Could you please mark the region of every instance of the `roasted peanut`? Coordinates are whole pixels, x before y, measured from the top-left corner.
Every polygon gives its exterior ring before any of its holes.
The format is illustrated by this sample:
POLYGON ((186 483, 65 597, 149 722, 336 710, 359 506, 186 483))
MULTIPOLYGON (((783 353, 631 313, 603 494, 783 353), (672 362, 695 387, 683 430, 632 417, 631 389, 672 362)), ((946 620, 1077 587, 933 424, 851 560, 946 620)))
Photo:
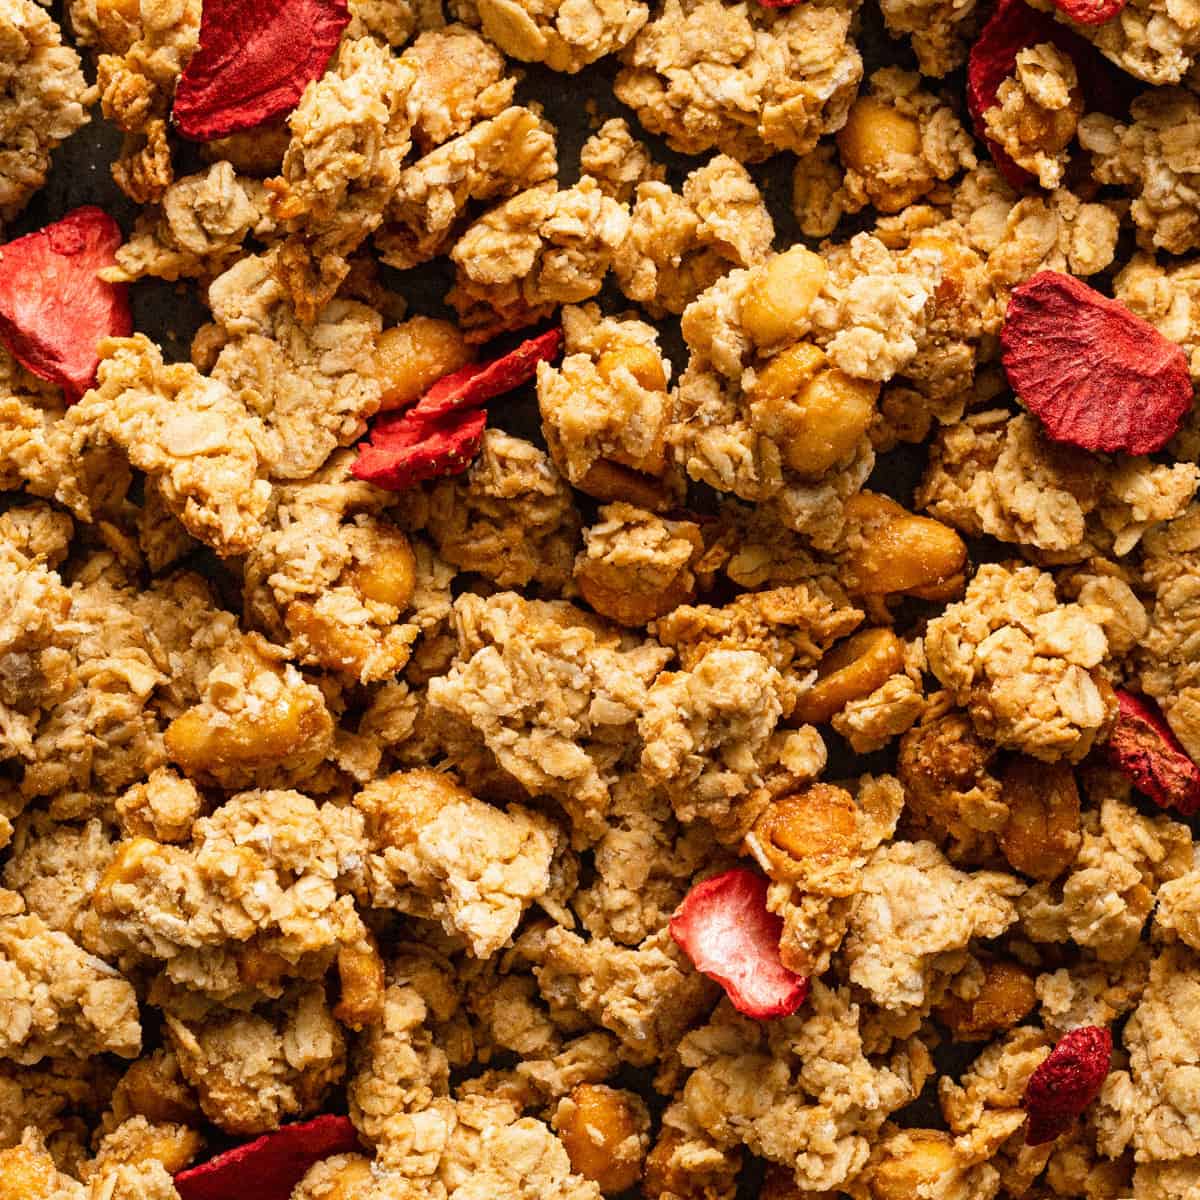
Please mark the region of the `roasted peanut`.
POLYGON ((619 624, 629 627, 643 627, 651 621, 694 599, 694 581, 688 572, 681 574, 667 588, 654 592, 637 593, 611 586, 602 575, 589 569, 586 561, 576 572, 575 580, 583 597, 596 612, 619 624))
POLYGON ((801 792, 785 796, 771 803, 755 823, 751 835, 767 858, 786 866, 787 861, 827 861, 852 854, 857 844, 857 809, 851 796, 840 787, 817 783, 801 792))
POLYGON ((642 1101, 632 1093, 597 1084, 580 1084, 560 1106, 556 1122, 556 1128, 570 1158, 573 1171, 594 1181, 604 1194, 615 1194, 633 1187, 641 1177, 649 1121, 642 1101))
POLYGON ((201 153, 207 162, 229 161, 239 175, 263 178, 278 174, 290 140, 290 132, 285 121, 280 120, 249 130, 241 131, 201 145, 201 153))
POLYGON ((799 695, 791 720, 798 724, 824 724, 852 700, 868 695, 903 667, 905 650, 903 641, 887 628, 870 628, 856 633, 830 650, 819 662, 817 677, 811 688, 799 695))
POLYGON ((850 589, 863 595, 912 594, 927 599, 946 599, 962 591, 967 547, 956 531, 938 521, 914 515, 887 497, 871 492, 861 492, 847 501, 845 509, 848 522, 861 526, 845 561, 850 589))
POLYGON ((956 1040, 965 1042, 985 1040, 997 1032, 1011 1028, 1023 1019, 1033 1008, 1037 999, 1033 976, 1017 962, 1006 960, 993 960, 983 963, 984 977, 979 993, 969 1000, 950 994, 934 1011, 936 1016, 951 1032, 956 1040))
POLYGON ((604 352, 597 361, 597 371, 603 379, 610 379, 620 368, 628 371, 642 388, 651 391, 665 391, 668 381, 662 358, 648 346, 632 343, 627 345, 604 352))
POLYGON ((239 981, 248 987, 269 994, 279 994, 282 982, 288 975, 290 966, 286 959, 277 954, 249 944, 241 950, 237 960, 239 981))
POLYGON ((377 344, 377 373, 383 389, 380 411, 402 408, 414 403, 434 382, 460 368, 472 360, 474 353, 455 324, 425 316, 416 316, 380 334, 377 344))
POLYGON ((677 502, 668 485, 652 476, 606 459, 600 459, 591 466, 577 485, 581 492, 603 502, 625 501, 652 512, 660 513, 668 510, 677 502))
POLYGON ((401 529, 377 527, 372 533, 367 552, 357 557, 355 562, 345 573, 347 580, 367 599, 394 607, 402 611, 410 604, 416 584, 416 565, 414 553, 407 537, 401 529))
POLYGON ((122 884, 132 884, 142 877, 148 860, 159 854, 162 848, 159 843, 148 837, 135 837, 120 844, 113 859, 103 874, 92 898, 93 907, 101 914, 113 913, 112 888, 122 884))
POLYGON ((851 378, 840 371, 828 367, 824 352, 807 343, 798 343, 779 353, 759 372, 751 392, 751 413, 755 428, 780 446, 785 462, 793 470, 807 478, 816 478, 850 457, 872 421, 879 385, 851 378))
POLYGON ((1080 797, 1072 769, 1064 763, 1049 764, 1021 756, 1012 759, 1001 774, 1002 797, 1009 807, 1009 817, 999 836, 1000 847, 1013 868, 1038 880, 1048 881, 1057 878, 1074 860, 1080 845, 1080 797))
POLYGON ((796 246, 776 256, 755 271, 741 304, 742 322, 748 332, 760 346, 772 344, 791 336, 802 327, 811 306, 824 285, 828 272, 821 257, 804 247, 796 246))
POLYGON ((191 1125, 200 1123, 201 1113, 197 1100, 179 1072, 177 1063, 173 1056, 163 1050, 133 1062, 118 1085, 117 1092, 123 1103, 132 1113, 144 1116, 153 1124, 174 1124, 191 1125))
POLYGON ((882 1144, 880 1156, 870 1173, 870 1195, 873 1200, 912 1200, 930 1193, 930 1186, 947 1176, 960 1171, 962 1166, 955 1151, 953 1140, 948 1133, 930 1129, 906 1129, 892 1135, 882 1144))
POLYGON ((883 212, 898 212, 927 190, 934 180, 931 174, 910 171, 907 182, 899 186, 889 180, 889 172, 894 173, 897 158, 917 159, 921 151, 921 135, 919 121, 872 96, 864 95, 857 98, 836 138, 843 166, 862 175, 865 190, 874 205, 883 212))
POLYGON ((318 1196, 322 1200, 366 1200, 379 1195, 370 1161, 360 1154, 346 1154, 324 1159, 310 1170, 304 1181, 309 1190, 304 1194, 318 1196))
POLYGON ((160 1162, 169 1174, 173 1174, 187 1167, 203 1147, 205 1141, 199 1132, 181 1125, 153 1125, 139 1140, 132 1154, 127 1155, 126 1161, 137 1164, 147 1164, 154 1161, 160 1162))
POLYGON ((368 936, 360 944, 343 946, 338 952, 337 967, 341 990, 340 1000, 333 1010, 334 1017, 349 1028, 360 1030, 368 1025, 378 1023, 383 1015, 386 983, 384 963, 372 938, 368 936))

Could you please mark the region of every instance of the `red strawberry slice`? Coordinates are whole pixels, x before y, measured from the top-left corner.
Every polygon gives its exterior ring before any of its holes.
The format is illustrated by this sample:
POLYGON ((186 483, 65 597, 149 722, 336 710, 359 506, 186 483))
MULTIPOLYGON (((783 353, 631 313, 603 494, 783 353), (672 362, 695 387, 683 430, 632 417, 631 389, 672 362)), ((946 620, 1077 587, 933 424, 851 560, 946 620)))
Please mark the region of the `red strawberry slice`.
POLYGON ((345 1116, 323 1115, 308 1121, 284 1126, 255 1140, 236 1147, 204 1163, 177 1174, 173 1179, 181 1200, 231 1200, 235 1197, 245 1197, 249 1200, 289 1200, 293 1190, 310 1168, 324 1158, 360 1149, 353 1123, 345 1116))
POLYGON ((402 413, 386 413, 377 419, 370 432, 369 443, 360 444, 352 473, 357 478, 392 492, 405 491, 424 481, 465 471, 478 453, 488 416, 483 409, 451 411, 444 416, 427 419, 412 409, 402 413))
POLYGON ((1004 366, 1014 391, 1054 440, 1095 451, 1147 454, 1164 448, 1192 406, 1193 390, 1185 352, 1119 302, 1108 298, 1071 276, 1044 270, 1013 291, 1001 335, 1004 366))
POLYGON ((1049 1142, 1068 1130, 1075 1120, 1098 1097, 1110 1067, 1113 1037, 1106 1027, 1084 1026, 1069 1031, 1056 1044, 1050 1054, 1035 1070, 1029 1079, 1021 1102, 1027 1113, 1026 1145, 1039 1145, 1049 1142))
POLYGON ((30 372, 63 388, 69 402, 74 402, 93 385, 99 361, 98 346, 103 338, 127 336, 133 331, 127 286, 106 283, 97 277, 100 270, 115 264, 115 252, 124 239, 114 219, 93 205, 74 210, 58 222, 0 247, 0 337, 17 360, 30 372))
POLYGON ((1120 13, 1129 0, 1053 0, 1055 7, 1069 19, 1079 24, 1093 26, 1105 23, 1120 13))
POLYGON ((179 79, 173 106, 174 124, 186 137, 207 142, 240 130, 251 129, 294 110, 308 84, 323 75, 350 18, 347 0, 277 0, 266 5, 259 0, 203 0, 199 46, 179 79))
POLYGON ((787 969, 781 961, 779 945, 783 929, 782 919, 767 909, 767 879, 749 868, 735 868, 704 881, 692 888, 672 917, 669 926, 671 935, 698 970, 721 984, 734 1007, 743 1014, 757 1019, 791 1015, 803 1004, 808 994, 810 980, 787 969))
POLYGON ((1127 776, 1133 785, 1161 808, 1173 810, 1184 816, 1191 816, 1200 810, 1200 767, 1188 756, 1155 706, 1146 699, 1118 689, 1118 719, 1107 743, 1109 760, 1127 776))

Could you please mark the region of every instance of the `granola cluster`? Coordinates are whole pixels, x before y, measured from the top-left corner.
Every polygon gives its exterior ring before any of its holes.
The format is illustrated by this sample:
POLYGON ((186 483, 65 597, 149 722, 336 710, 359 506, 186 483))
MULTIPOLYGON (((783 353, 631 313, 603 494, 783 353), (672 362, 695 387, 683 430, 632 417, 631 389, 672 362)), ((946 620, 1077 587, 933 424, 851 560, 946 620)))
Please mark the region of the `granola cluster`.
POLYGON ((0 0, 0 713, 0 1200, 190 1200, 224 1194, 340 1200, 1189 1200, 1200 1192, 1200 408, 1191 400, 1200 376, 1200 15, 1175 0, 818 0, 70 0, 0 0), (47 214, 89 185, 51 170, 109 142, 84 127, 95 114, 116 129, 111 176, 135 209, 98 213, 113 241, 47 214), (189 299, 150 337, 145 316, 164 282, 189 299))

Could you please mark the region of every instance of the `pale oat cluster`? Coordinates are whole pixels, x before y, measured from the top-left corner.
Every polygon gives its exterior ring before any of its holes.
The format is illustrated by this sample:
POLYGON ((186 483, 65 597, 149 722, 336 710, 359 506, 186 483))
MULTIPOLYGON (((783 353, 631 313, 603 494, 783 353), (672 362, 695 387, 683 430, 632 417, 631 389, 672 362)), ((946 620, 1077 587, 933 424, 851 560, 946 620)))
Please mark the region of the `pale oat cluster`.
POLYGON ((111 172, 139 211, 104 278, 186 286, 209 310, 184 362, 142 333, 104 341, 95 386, 75 403, 0 347, 0 1200, 187 1200, 174 1176, 215 1151, 320 1113, 348 1113, 360 1148, 325 1158, 297 1179, 291 1200, 1186 1200, 1200 1196, 1200 867, 1188 821, 1154 808, 1108 760, 1122 688, 1156 701, 1183 753, 1200 763, 1200 422, 1194 411, 1160 455, 1097 454, 1052 440, 1006 385, 999 340, 1011 292, 1043 269, 1091 279, 1179 346, 1200 372, 1200 5, 1134 0, 1104 23, 1078 24, 1044 0, 1033 6, 1096 47, 1130 102, 1100 105, 1055 39, 1021 48, 974 134, 955 75, 993 9, 981 0, 879 0, 896 65, 871 58, 855 0, 354 0, 338 50, 286 119, 184 150, 170 119, 175 87, 200 42, 202 0, 71 0, 57 22, 32 0, 0 0, 0 220, 12 224, 49 175, 54 148, 100 114, 125 137, 111 172), (406 410, 438 380, 553 323, 564 341, 521 395, 493 402, 492 424, 465 468, 396 493, 355 477, 356 445, 380 415, 406 410), (694 885, 740 865, 763 875, 782 966, 811 980, 799 1012, 760 1020, 740 1013, 672 937, 671 918, 694 885), (1112 1028, 1117 1046, 1099 1098, 1052 1143, 1026 1145, 1025 1086, 1061 1036, 1084 1025, 1112 1028), (565 144, 539 83, 602 78, 612 99, 578 152, 565 144), (425 314, 404 272, 440 261, 451 321, 425 314), (992 162, 1001 151, 1026 175, 1020 190, 992 162))

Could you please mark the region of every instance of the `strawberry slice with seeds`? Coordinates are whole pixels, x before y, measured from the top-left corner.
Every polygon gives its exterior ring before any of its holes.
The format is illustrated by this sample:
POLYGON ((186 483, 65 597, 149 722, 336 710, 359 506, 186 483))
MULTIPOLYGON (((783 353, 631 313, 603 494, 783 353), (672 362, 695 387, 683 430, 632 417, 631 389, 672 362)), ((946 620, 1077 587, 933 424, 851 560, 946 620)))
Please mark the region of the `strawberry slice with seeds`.
POLYGON ((1013 290, 1001 335, 1003 364, 1014 391, 1054 440, 1094 451, 1148 454, 1162 449, 1179 428, 1193 401, 1193 388, 1184 351, 1124 306, 1071 276, 1044 270, 1013 290))
POLYGON ((1129 0, 1053 0, 1055 6, 1065 17, 1078 24, 1093 26, 1103 24, 1115 17, 1124 9, 1129 0))
POLYGON ((672 917, 669 926, 671 935, 697 969, 720 984, 736 1009, 744 1015, 758 1019, 791 1015, 803 1004, 808 994, 810 980, 787 969, 781 961, 779 945, 783 929, 782 919, 767 909, 767 879, 750 868, 735 868, 704 881, 692 888, 672 917))
POLYGON ((371 428, 369 444, 361 444, 352 472, 355 477, 388 491, 401 492, 431 479, 460 473, 466 469, 479 451, 487 419, 486 410, 452 411, 445 416, 428 419, 411 410, 401 413, 386 413, 371 428))
POLYGON ((289 1200, 293 1190, 310 1168, 324 1158, 360 1149, 355 1128, 346 1116, 323 1115, 308 1121, 284 1126, 253 1141, 236 1147, 206 1162, 176 1174, 173 1180, 181 1200, 225 1200, 238 1195, 258 1200, 289 1200))
POLYGON ((1040 1145, 1052 1141, 1070 1128, 1073 1123, 1099 1095, 1110 1068, 1113 1039, 1107 1027, 1083 1026, 1069 1031, 1056 1044, 1047 1058, 1034 1070, 1027 1083, 1021 1104, 1027 1112, 1026 1145, 1040 1145))
POLYGON ((1173 810, 1184 816, 1191 816, 1200 810, 1200 768, 1186 753, 1153 703, 1123 690, 1118 690, 1118 718, 1107 744, 1109 760, 1128 778, 1135 788, 1153 800, 1160 808, 1173 810))
POLYGON ((124 239, 114 219, 95 206, 84 206, 43 229, 0 246, 0 338, 26 370, 61 387, 72 404, 93 385, 99 361, 98 345, 104 338, 127 336, 133 331, 127 286, 106 283, 97 276, 101 269, 115 265, 115 253, 124 239))
POLYGON ((207 142, 238 131, 254 128, 294 110, 308 84, 323 75, 350 19, 347 0, 277 0, 267 5, 258 0, 204 0, 198 46, 179 79, 172 110, 175 125, 185 137, 207 142))

